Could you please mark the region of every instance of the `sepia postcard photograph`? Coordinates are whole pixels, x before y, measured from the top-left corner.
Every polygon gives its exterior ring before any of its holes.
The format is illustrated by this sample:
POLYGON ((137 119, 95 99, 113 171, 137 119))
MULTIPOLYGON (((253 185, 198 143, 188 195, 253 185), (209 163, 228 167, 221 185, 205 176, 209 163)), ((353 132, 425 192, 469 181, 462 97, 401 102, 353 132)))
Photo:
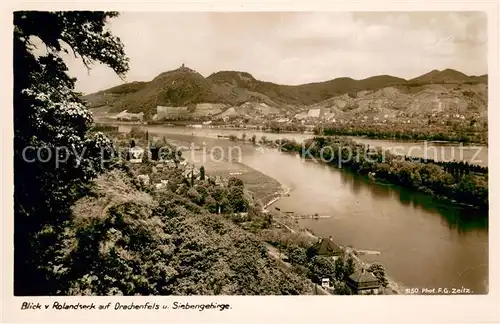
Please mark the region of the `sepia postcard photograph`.
MULTIPOLYGON (((45 309, 68 311, 94 310, 94 303, 56 297, 241 296, 314 296, 336 296, 358 302, 355 296, 430 296, 486 296, 491 293, 489 161, 489 83, 498 71, 489 70, 488 12, 482 11, 388 10, 379 11, 216 11, 12 10, 13 38, 13 94, 12 123, 13 152, 12 281, 5 288, 17 298, 15 308, 35 314, 44 304, 28 298, 47 297, 45 309)), ((113 310, 128 311, 167 308, 145 300, 109 299, 113 310)), ((230 303, 197 303, 178 298, 168 308, 200 311, 230 309, 230 303)))

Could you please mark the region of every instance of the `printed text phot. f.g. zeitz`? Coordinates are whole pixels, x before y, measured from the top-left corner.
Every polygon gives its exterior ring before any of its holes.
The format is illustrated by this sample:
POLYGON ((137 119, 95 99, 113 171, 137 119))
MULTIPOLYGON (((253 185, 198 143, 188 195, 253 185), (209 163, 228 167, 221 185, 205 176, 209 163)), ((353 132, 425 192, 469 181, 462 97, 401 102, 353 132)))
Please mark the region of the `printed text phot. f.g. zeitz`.
POLYGON ((488 293, 488 121, 487 16, 480 12, 180 12, 14 11, 14 292, 15 296, 298 295, 456 295, 488 293))

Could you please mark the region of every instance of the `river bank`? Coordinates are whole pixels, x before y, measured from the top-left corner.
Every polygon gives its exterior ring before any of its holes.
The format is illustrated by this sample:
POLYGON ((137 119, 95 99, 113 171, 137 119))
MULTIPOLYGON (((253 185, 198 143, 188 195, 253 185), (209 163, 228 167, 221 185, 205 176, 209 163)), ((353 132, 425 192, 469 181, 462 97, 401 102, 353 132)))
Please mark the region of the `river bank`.
MULTIPOLYGON (((487 291, 483 284, 488 277, 487 266, 475 269, 456 279, 457 274, 477 264, 488 264, 488 227, 482 215, 454 204, 440 202, 425 194, 399 186, 379 184, 355 173, 337 169, 320 163, 305 163, 294 154, 281 154, 279 150, 251 145, 248 132, 245 146, 209 135, 218 133, 193 130, 193 134, 182 128, 170 129, 148 127, 150 135, 179 139, 201 146, 206 142, 207 152, 213 147, 226 151, 238 146, 241 150, 244 164, 278 181, 269 191, 269 202, 276 191, 280 191, 280 183, 291 189, 290 197, 282 197, 267 209, 274 213, 276 207, 284 211, 294 211, 298 214, 334 215, 329 219, 301 219, 296 223, 288 217, 286 224, 308 229, 320 237, 334 237, 335 241, 345 246, 381 251, 380 256, 360 255, 361 259, 370 262, 379 260, 391 276, 411 287, 438 287, 460 285, 469 287, 477 293, 487 291)), ((239 163, 214 162, 207 160, 221 171, 238 172, 239 163)), ((259 192, 265 178, 260 182, 254 181, 253 191, 259 192)), ((253 173, 241 173, 251 180, 253 173)), ((206 171, 213 169, 206 164, 206 171)), ((122 132, 131 128, 120 128, 122 132)))
MULTIPOLYGON (((422 161, 409 156, 395 155, 390 152, 377 148, 369 153, 364 152, 369 146, 364 145, 355 140, 343 139, 342 143, 333 143, 332 151, 342 153, 340 157, 328 156, 328 164, 333 166, 337 164, 344 169, 349 169, 362 175, 368 176, 378 181, 386 181, 392 184, 414 189, 437 199, 480 209, 484 211, 488 211, 487 176, 487 169, 465 163, 451 162, 438 162, 430 160, 422 161), (362 154, 354 159, 349 156, 343 157, 344 148, 348 149, 348 153, 353 151, 357 153, 361 147, 362 154), (341 163, 337 163, 340 158, 341 163)), ((256 146, 260 149, 267 148, 278 148, 282 151, 302 155, 303 147, 296 138, 290 139, 277 138, 273 139, 267 139, 263 136, 257 141, 254 133, 251 139, 243 133, 241 138, 228 134, 230 140, 256 146)), ((323 144, 319 143, 319 139, 326 143, 328 148, 332 145, 328 142, 333 138, 321 138, 310 139, 302 138, 307 142, 313 142, 319 148, 311 150, 311 154, 316 160, 319 156, 323 161, 323 144)), ((215 133, 207 132, 184 134, 180 131, 179 136, 203 137, 215 133)), ((305 159, 311 157, 306 154, 305 159)), ((222 136, 225 141, 227 136, 222 136)), ((155 130, 150 131, 161 131, 161 129, 155 130)))
MULTIPOLYGON (((276 179, 262 173, 242 163, 230 160, 225 160, 214 163, 203 163, 208 176, 215 179, 219 177, 222 178, 236 177, 243 181, 246 189, 258 200, 262 202, 262 211, 265 213, 270 213, 269 208, 284 197, 290 196, 292 189, 276 179)), ((274 220, 293 234, 300 236, 306 236, 313 239, 313 241, 317 241, 319 237, 301 226, 289 216, 277 211, 273 211, 273 220, 274 220), (280 222, 281 218, 275 219, 276 214, 280 214, 291 221, 280 222)), ((362 260, 359 256, 359 251, 351 247, 342 246, 348 256, 352 257, 355 262, 356 268, 362 268, 367 269, 370 264, 362 260)), ((405 292, 399 287, 403 286, 388 278, 389 284, 385 291, 388 294, 401 294, 405 292)), ((202 154, 196 151, 194 156, 185 155, 188 163, 193 162, 194 166, 199 168, 203 164, 194 162, 199 161, 196 154, 202 154)), ((187 145, 184 141, 178 138, 168 141, 174 145, 187 145)))
POLYGON ((440 200, 445 200, 475 208, 488 212, 488 181, 487 170, 482 173, 473 172, 474 167, 467 164, 454 162, 446 163, 436 163, 432 161, 425 161, 415 160, 411 157, 394 155, 380 148, 370 149, 354 141, 340 137, 332 137, 330 138, 314 138, 307 141, 307 152, 303 151, 303 146, 293 140, 283 139, 276 141, 262 140, 259 145, 277 149, 282 152, 298 155, 304 160, 309 160, 351 171, 374 180, 382 181, 416 190, 422 192, 440 200), (352 157, 355 151, 356 156, 352 157))
MULTIPOLYGON (((317 235, 311 230, 306 228, 300 227, 294 219, 286 213, 279 212, 284 218, 288 218, 291 222, 286 222, 289 224, 285 224, 284 222, 277 221, 280 225, 290 231, 290 233, 297 235, 303 235, 311 238, 317 241, 321 238, 317 235)), ((362 260, 359 256, 361 251, 349 246, 344 246, 336 242, 346 253, 348 256, 352 257, 355 263, 357 269, 363 269, 367 270, 371 263, 362 260)), ((386 277, 388 284, 384 294, 405 294, 405 285, 396 281, 392 278, 386 273, 386 277)), ((282 194, 278 197, 269 202, 264 208, 265 212, 269 212, 268 208, 290 193, 290 189, 283 185, 282 186, 283 190, 282 194)))
POLYGON ((278 197, 272 198, 269 202, 265 203, 262 209, 264 211, 266 211, 268 207, 269 207, 278 201, 283 197, 284 197, 290 194, 291 189, 281 184, 281 188, 279 194, 278 192, 278 197))
MULTIPOLYGON (((109 119, 95 118, 95 123, 98 124, 144 127, 150 126, 155 127, 166 127, 183 128, 189 130, 217 130, 226 131, 255 132, 273 135, 281 134, 284 135, 288 134, 293 135, 307 135, 311 137, 318 136, 330 136, 332 135, 319 133, 314 131, 313 126, 309 126, 309 129, 304 131, 292 130, 286 130, 274 131, 270 128, 264 128, 260 125, 248 126, 235 126, 220 124, 204 124, 201 122, 198 124, 192 121, 156 122, 133 122, 117 121, 113 119, 109 119), (198 125, 195 127, 191 126, 198 125)), ((378 141, 395 141, 403 143, 407 142, 412 143, 425 142, 438 143, 446 145, 458 145, 465 144, 469 146, 488 146, 488 141, 461 141, 454 138, 447 140, 431 136, 415 138, 406 138, 395 136, 386 136, 384 133, 379 136, 376 134, 364 134, 362 133, 355 135, 349 132, 335 134, 340 136, 378 141)))

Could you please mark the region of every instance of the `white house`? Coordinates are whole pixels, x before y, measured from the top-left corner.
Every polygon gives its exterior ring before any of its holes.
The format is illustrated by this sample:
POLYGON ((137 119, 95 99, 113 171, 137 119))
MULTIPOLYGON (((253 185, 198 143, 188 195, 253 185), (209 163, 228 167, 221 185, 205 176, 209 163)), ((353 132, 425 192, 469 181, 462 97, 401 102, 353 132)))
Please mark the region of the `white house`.
POLYGON ((144 149, 143 149, 139 147, 133 147, 129 149, 129 161, 132 163, 142 163, 143 156, 144 154, 144 149))
POLYGON ((316 118, 320 117, 321 109, 317 108, 319 109, 310 109, 308 112, 307 116, 310 117, 316 118))

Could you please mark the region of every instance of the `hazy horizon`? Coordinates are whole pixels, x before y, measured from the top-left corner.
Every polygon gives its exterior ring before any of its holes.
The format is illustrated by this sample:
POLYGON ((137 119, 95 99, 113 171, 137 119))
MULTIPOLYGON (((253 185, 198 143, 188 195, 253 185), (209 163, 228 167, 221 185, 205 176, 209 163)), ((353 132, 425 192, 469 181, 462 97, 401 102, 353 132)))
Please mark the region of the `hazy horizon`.
MULTIPOLYGON (((173 70, 184 64, 206 77, 217 71, 242 71, 250 73, 257 79, 280 84, 293 85, 325 81, 341 77, 360 79, 378 75, 389 75, 406 79, 411 79, 434 70, 453 69, 469 75, 487 75, 487 16, 480 12, 182 12, 145 13, 141 12, 124 12, 117 18, 110 20, 109 29, 125 44, 125 53, 130 59, 130 70, 126 77, 126 82, 139 81, 149 81, 162 72, 173 70)), ((106 89, 123 83, 107 66, 95 65, 89 73, 79 60, 70 55, 65 55, 70 74, 78 79, 77 90, 87 94, 106 89)))

